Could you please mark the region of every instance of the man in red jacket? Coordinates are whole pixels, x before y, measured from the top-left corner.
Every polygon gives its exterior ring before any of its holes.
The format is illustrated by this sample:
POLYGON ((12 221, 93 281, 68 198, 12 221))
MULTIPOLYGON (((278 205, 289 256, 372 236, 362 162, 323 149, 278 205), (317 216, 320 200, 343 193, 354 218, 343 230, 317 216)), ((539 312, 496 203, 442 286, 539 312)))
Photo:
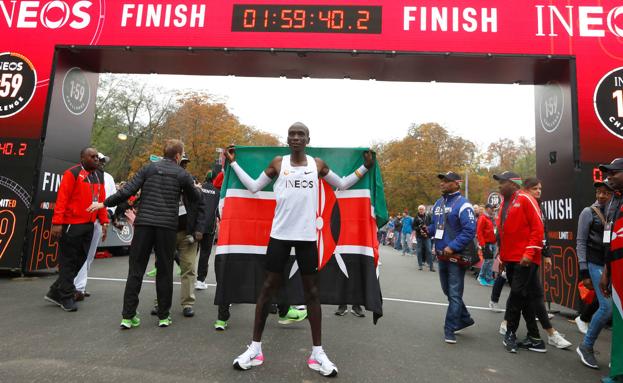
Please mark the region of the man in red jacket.
POLYGON ((486 204, 484 210, 478 218, 477 225, 477 236, 479 248, 482 251, 484 260, 478 278, 479 283, 484 286, 493 286, 494 282, 492 267, 493 268, 494 259, 497 248, 496 243, 497 242, 493 220, 494 214, 493 204, 486 204))
MULTIPOLYGON (((508 171, 492 177, 499 182, 499 189, 503 199, 497 222, 500 251, 500 260, 504 265, 511 287, 506 309, 507 331, 503 342, 508 352, 517 353, 516 332, 518 328, 522 311, 526 317, 534 317, 532 302, 543 298, 542 291, 539 287, 538 270, 540 263, 544 229, 539 206, 534 198, 520 189, 522 182, 519 175, 508 171)), ((528 336, 534 351, 540 350, 545 351, 545 343, 541 340, 537 324, 533 321, 527 324, 528 328, 528 336)))
POLYGON ((103 239, 105 239, 109 220, 106 210, 90 213, 86 209, 94 202, 104 201, 105 197, 104 175, 98 168, 98 152, 95 148, 87 147, 80 152, 81 162, 65 171, 58 192, 52 221, 51 236, 53 240, 58 241, 58 260, 59 272, 57 280, 52 284, 44 299, 59 306, 64 310, 69 312, 78 311, 74 299, 74 279, 86 260, 91 241, 93 236, 94 223, 98 218, 103 227, 103 239))

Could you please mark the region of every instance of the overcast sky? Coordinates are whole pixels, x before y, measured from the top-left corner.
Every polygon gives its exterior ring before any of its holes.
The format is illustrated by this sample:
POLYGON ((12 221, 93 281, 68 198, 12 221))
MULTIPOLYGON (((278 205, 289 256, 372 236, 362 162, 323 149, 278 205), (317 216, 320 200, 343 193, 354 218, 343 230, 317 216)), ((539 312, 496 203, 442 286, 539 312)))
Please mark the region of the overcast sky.
POLYGON ((206 91, 221 98, 242 123, 280 136, 283 141, 289 126, 296 121, 304 122, 310 129, 311 145, 343 147, 368 146, 373 143, 405 137, 410 123, 438 122, 455 134, 471 140, 483 147, 500 138, 534 137, 534 90, 533 86, 435 83, 412 83, 350 80, 257 78, 234 77, 141 75, 154 85, 170 89, 189 89, 206 91))

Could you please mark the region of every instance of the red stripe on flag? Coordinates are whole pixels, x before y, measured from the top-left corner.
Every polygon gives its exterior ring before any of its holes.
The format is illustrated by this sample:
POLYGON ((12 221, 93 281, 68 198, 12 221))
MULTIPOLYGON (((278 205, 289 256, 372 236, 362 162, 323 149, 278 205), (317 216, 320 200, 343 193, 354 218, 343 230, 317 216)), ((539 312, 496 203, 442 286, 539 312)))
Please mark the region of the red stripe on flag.
POLYGON ((244 245, 267 246, 272 225, 272 221, 276 204, 276 200, 260 199, 255 199, 236 197, 227 197, 223 209, 218 238, 218 245, 244 245))
POLYGON ((338 198, 338 202, 340 210, 341 221, 340 236, 338 242, 338 246, 349 245, 373 247, 375 238, 373 235, 373 230, 369 230, 371 225, 371 210, 369 198, 338 198))

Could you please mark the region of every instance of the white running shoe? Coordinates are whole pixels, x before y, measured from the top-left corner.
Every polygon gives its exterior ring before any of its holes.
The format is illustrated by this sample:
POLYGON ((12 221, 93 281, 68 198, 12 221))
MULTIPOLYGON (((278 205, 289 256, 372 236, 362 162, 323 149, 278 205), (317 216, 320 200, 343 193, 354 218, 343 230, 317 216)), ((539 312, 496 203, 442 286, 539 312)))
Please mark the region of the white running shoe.
POLYGON ((263 364, 264 359, 262 353, 252 349, 252 347, 248 346, 247 350, 236 358, 233 363, 233 367, 238 370, 248 370, 252 367, 258 366, 263 364))
POLYGON ((195 284, 195 289, 198 290, 204 290, 208 289, 208 284, 205 282, 200 281, 196 281, 195 284))
POLYGON ((499 333, 502 335, 506 335, 507 331, 507 323, 506 321, 502 321, 499 328, 499 333))
POLYGON ((583 334, 586 334, 588 330, 588 325, 590 324, 581 320, 580 316, 579 316, 575 318, 575 322, 577 326, 579 331, 583 334))
POLYGON ((319 351, 314 354, 313 352, 307 362, 309 368, 320 373, 322 375, 326 377, 334 377, 338 374, 338 370, 336 366, 330 361, 324 351, 319 351))
POLYGON ((572 343, 568 341, 557 331, 555 331, 553 336, 548 336, 548 344, 554 346, 559 349, 564 349, 569 347, 572 346, 572 343))
POLYGON ((505 311, 502 309, 500 309, 497 302, 490 301, 489 304, 489 309, 494 312, 499 313, 505 311))

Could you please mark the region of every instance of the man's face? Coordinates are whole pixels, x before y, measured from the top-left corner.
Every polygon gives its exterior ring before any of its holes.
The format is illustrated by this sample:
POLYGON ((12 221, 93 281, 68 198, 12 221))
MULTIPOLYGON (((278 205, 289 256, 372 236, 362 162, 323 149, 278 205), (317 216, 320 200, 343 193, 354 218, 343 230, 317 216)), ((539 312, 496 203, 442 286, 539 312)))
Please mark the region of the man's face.
POLYGON ((98 157, 98 166, 99 170, 104 171, 104 168, 106 164, 106 161, 103 159, 99 159, 98 157))
POLYGON ((493 214, 493 208, 487 207, 489 208, 485 208, 485 210, 488 216, 492 216, 493 214))
POLYGON ((507 180, 500 180, 499 183, 499 190, 502 195, 507 198, 511 196, 517 189, 518 188, 516 184, 511 181, 507 180))
POLYGON ((99 164, 98 151, 93 148, 88 148, 83 154, 81 158, 81 162, 86 171, 91 171, 97 169, 99 164))
POLYGON ((480 208, 479 205, 473 205, 473 210, 476 215, 480 214, 481 210, 480 212, 480 208))
POLYGON ((600 205, 604 205, 609 201, 612 196, 612 192, 607 188, 605 186, 601 186, 597 188, 596 189, 596 197, 597 201, 600 205))
POLYGON ((418 213, 421 215, 425 214, 425 207, 421 206, 419 207, 418 208, 418 213))
POLYGON ((291 149, 293 151, 300 151, 304 150, 306 146, 310 141, 309 133, 307 129, 301 126, 297 125, 292 125, 288 130, 287 144, 291 149))
POLYGON ((459 190, 458 183, 445 178, 440 180, 440 188, 442 193, 446 194, 447 193, 452 193, 458 190, 459 190))
POLYGON ((606 176, 609 184, 616 190, 619 190, 617 191, 623 190, 623 171, 617 170, 611 170, 613 171, 608 171, 604 173, 604 176, 606 176))

